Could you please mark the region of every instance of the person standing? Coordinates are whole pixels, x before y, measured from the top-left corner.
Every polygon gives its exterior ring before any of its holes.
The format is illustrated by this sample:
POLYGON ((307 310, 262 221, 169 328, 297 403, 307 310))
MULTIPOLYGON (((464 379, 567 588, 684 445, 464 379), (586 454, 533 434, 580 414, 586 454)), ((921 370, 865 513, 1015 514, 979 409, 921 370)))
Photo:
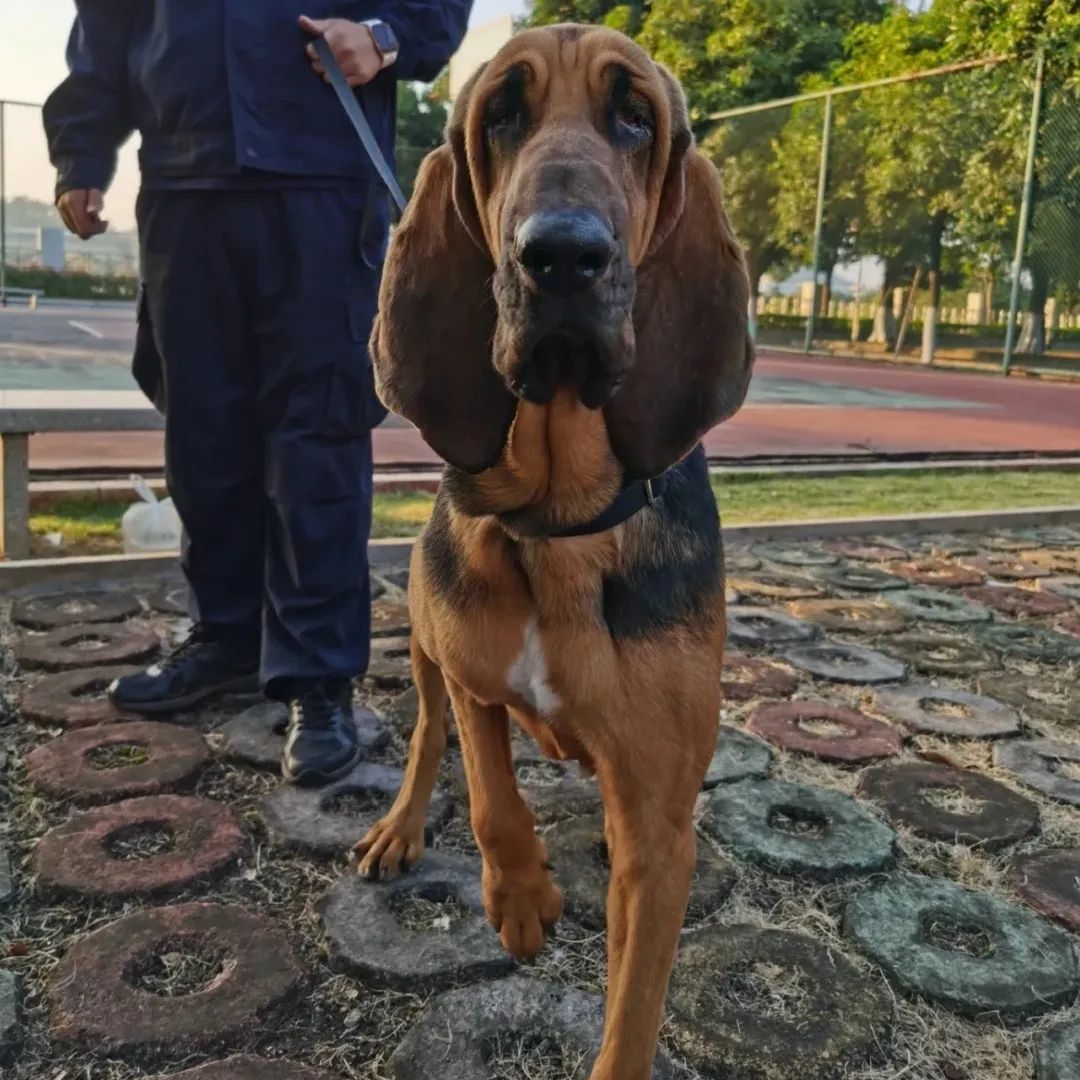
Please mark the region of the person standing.
POLYGON ((473 0, 78 0, 67 55, 70 74, 45 102, 44 124, 57 179, 57 207, 66 227, 84 240, 105 230, 103 198, 115 171, 118 148, 134 130, 140 133, 141 188, 136 207, 141 273, 133 370, 138 384, 165 414, 166 481, 185 528, 182 557, 194 628, 185 642, 147 670, 116 680, 109 692, 120 709, 153 714, 184 709, 215 694, 255 687, 290 706, 282 773, 295 783, 322 784, 347 773, 358 756, 351 706, 352 679, 367 669, 370 644, 370 594, 367 556, 372 494, 372 430, 386 414, 376 398, 367 347, 389 226, 389 199, 317 61, 310 41, 324 35, 362 106, 385 156, 392 161, 397 80, 432 80, 462 41, 473 0))

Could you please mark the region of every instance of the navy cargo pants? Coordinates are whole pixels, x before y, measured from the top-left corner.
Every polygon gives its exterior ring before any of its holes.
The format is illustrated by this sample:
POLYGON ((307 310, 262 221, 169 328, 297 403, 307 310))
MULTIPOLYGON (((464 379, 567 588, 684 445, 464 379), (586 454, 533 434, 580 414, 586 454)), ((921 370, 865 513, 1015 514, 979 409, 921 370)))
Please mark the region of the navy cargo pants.
POLYGON ((366 187, 143 191, 137 207, 143 276, 134 372, 141 386, 165 412, 167 482, 186 531, 182 564, 190 589, 193 619, 214 633, 261 648, 261 677, 269 696, 287 695, 289 680, 351 677, 365 671, 369 656, 370 602, 367 556, 372 490, 371 430, 385 415, 375 396, 367 350, 386 238, 385 200, 368 200, 366 187))

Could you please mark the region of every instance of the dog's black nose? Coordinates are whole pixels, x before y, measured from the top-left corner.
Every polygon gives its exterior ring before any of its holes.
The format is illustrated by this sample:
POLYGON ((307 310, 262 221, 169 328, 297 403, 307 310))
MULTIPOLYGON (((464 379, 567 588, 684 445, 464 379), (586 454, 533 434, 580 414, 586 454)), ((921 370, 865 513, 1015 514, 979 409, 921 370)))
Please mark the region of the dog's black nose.
POLYGON ((615 242, 611 229, 596 213, 582 210, 541 211, 530 216, 519 226, 515 238, 517 257, 521 265, 540 288, 561 295, 567 295, 587 289, 603 276, 615 253, 615 242))

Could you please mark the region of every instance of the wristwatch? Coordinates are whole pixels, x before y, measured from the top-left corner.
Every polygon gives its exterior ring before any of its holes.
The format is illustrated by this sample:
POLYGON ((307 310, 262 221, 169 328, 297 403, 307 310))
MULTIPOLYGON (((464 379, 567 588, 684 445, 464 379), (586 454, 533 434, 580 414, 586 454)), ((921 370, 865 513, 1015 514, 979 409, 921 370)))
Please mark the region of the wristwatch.
POLYGON ((376 50, 380 57, 382 69, 389 67, 396 61, 399 53, 399 43, 395 33, 388 24, 379 19, 369 19, 362 22, 371 32, 376 50))

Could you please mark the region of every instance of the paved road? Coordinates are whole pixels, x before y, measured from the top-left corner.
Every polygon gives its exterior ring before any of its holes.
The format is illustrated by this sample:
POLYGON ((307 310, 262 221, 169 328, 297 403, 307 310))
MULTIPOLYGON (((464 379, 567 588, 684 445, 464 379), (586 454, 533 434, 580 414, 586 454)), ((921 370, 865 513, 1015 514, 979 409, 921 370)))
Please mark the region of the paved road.
MULTIPOLYGON (((705 441, 711 456, 731 459, 794 456, 950 454, 1035 451, 1080 453, 1080 386, 1023 379, 1004 380, 996 376, 763 352, 747 404, 733 420, 712 432, 705 441)), ((31 312, 18 308, 0 309, 0 389, 20 387, 44 389, 129 389, 133 386, 128 368, 134 325, 131 305, 80 306, 56 304, 31 312)), ((39 470, 101 466, 151 468, 161 464, 161 437, 155 434, 42 436, 33 440, 32 465, 39 470)), ((433 464, 436 459, 410 426, 393 418, 376 433, 376 461, 383 466, 433 464)))

